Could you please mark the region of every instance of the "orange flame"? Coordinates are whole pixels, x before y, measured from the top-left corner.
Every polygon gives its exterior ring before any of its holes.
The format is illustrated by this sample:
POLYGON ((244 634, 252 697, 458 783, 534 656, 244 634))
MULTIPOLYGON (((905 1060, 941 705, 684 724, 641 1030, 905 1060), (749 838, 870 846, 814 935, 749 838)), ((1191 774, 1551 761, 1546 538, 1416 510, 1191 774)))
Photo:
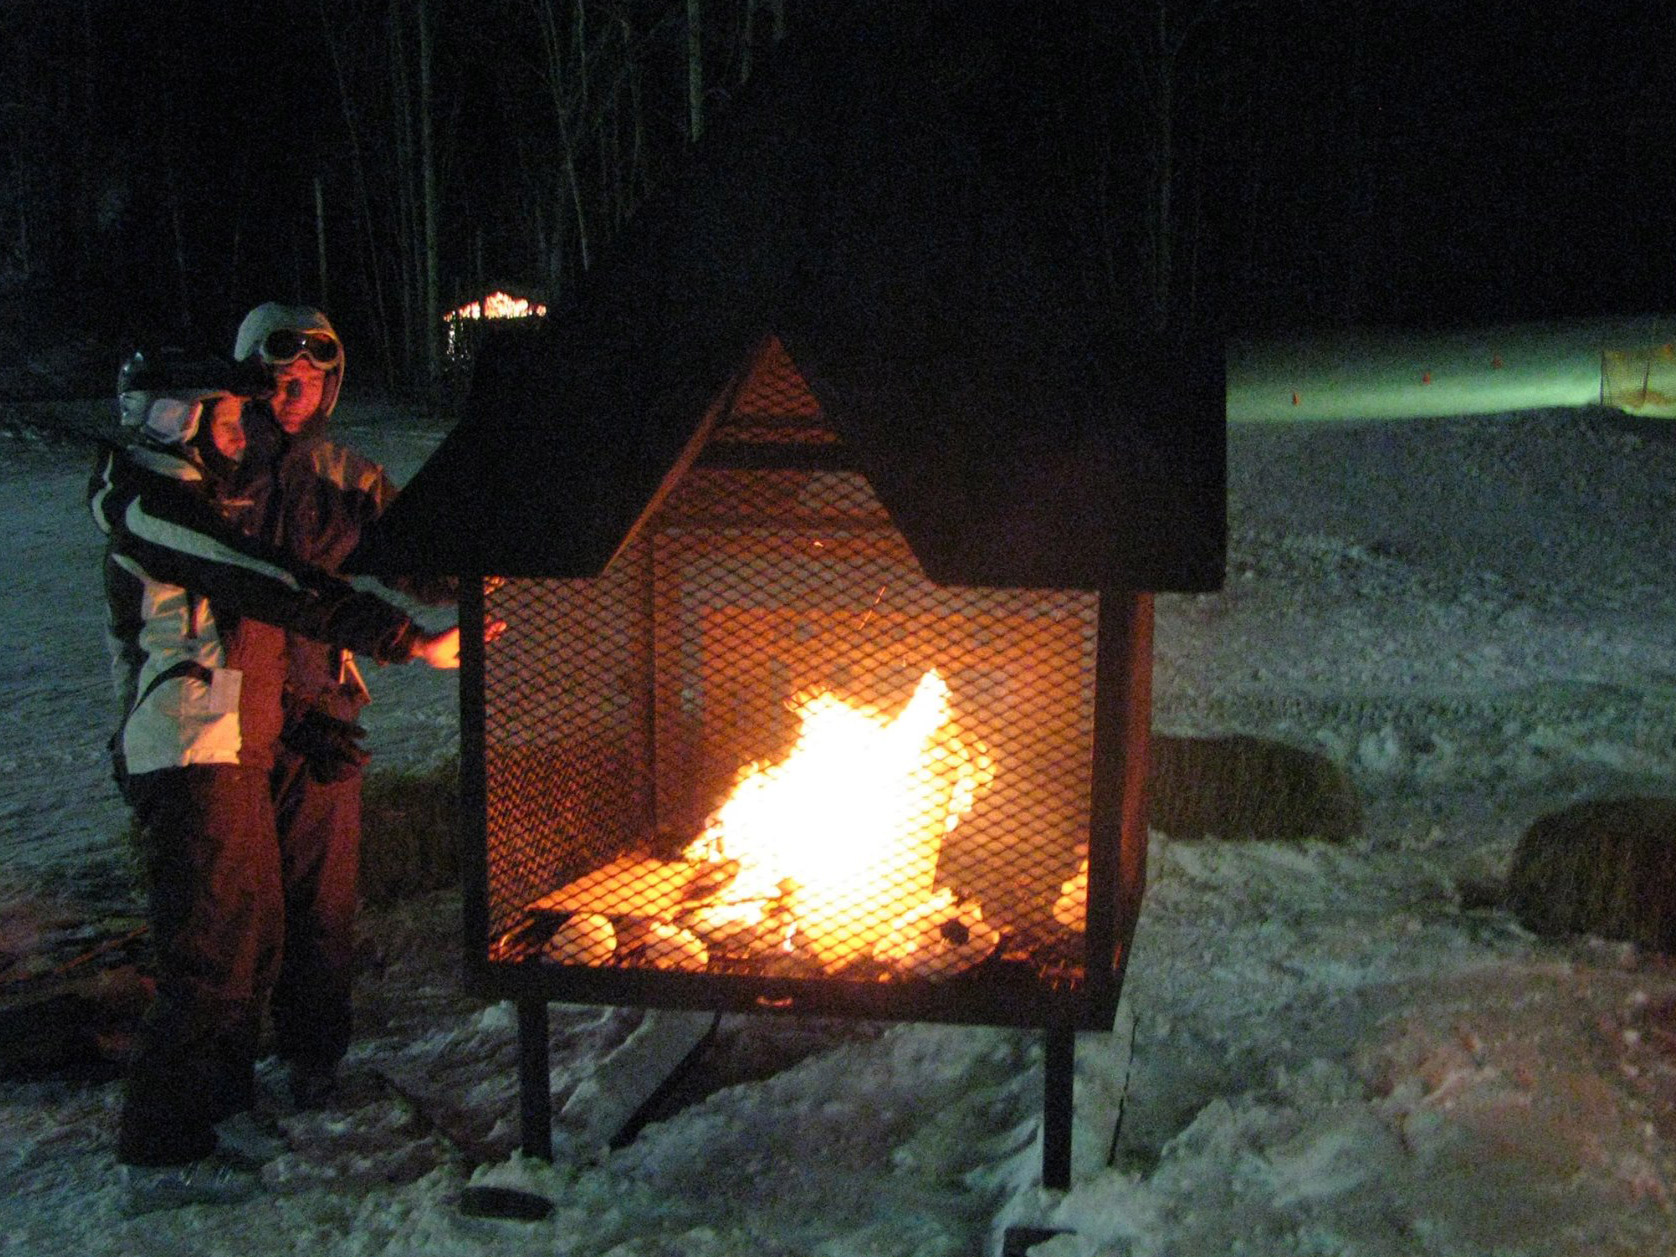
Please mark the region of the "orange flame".
POLYGON ((686 858, 738 860, 740 870, 723 903, 710 908, 711 925, 760 924, 767 902, 788 913, 795 927, 788 931, 828 972, 876 949, 900 919, 931 901, 941 840, 971 808, 978 793, 993 778, 993 767, 981 747, 966 745, 953 730, 947 682, 934 669, 923 675, 907 705, 893 719, 873 708, 851 705, 826 692, 798 700, 799 734, 790 752, 779 763, 750 765, 686 858))

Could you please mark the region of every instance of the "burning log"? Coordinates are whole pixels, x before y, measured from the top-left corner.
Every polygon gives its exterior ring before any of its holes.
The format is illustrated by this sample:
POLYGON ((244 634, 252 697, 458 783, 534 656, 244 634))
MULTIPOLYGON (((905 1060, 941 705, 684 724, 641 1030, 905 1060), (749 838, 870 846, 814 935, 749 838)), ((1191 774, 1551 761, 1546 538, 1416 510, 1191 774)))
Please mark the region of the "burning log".
POLYGON ((737 875, 738 865, 729 861, 663 860, 629 855, 620 857, 599 869, 569 883, 530 905, 529 911, 535 914, 567 913, 605 917, 667 918, 685 903, 708 898, 737 875))
POLYGON ((556 963, 600 966, 612 962, 617 946, 616 932, 609 918, 598 914, 586 914, 567 917, 541 947, 542 958, 556 963))
POLYGON ((528 905, 531 922, 561 922, 538 947, 543 958, 565 964, 612 964, 692 971, 709 969, 713 955, 766 972, 828 974, 873 964, 892 974, 929 977, 961 972, 995 951, 1001 936, 975 901, 957 902, 951 891, 934 886, 942 843, 994 778, 994 766, 982 744, 963 740, 951 718, 949 688, 935 669, 924 673, 905 707, 893 717, 822 692, 796 700, 801 722, 796 745, 779 763, 749 765, 703 832, 676 860, 627 853, 528 905))
POLYGON ((556 963, 597 966, 626 962, 655 968, 702 971, 709 965, 706 943, 678 922, 709 901, 735 878, 739 866, 730 861, 671 861, 625 855, 533 902, 527 910, 532 923, 559 919, 559 924, 538 948, 543 959, 556 963))
POLYGON ((693 933, 678 926, 659 921, 650 923, 640 947, 640 962, 654 969, 701 972, 709 967, 709 954, 705 944, 693 933))
POLYGON ((1053 918, 1061 925, 1080 933, 1084 929, 1088 884, 1088 857, 1084 850, 1077 873, 1062 882, 1059 895, 1053 907, 1053 918))

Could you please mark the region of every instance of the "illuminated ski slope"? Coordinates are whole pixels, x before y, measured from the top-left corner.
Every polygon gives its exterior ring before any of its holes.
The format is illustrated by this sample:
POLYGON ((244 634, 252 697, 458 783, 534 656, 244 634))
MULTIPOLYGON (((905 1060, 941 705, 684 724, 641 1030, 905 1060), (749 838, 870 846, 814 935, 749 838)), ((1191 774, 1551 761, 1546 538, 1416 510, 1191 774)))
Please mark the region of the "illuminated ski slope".
POLYGON ((1227 412, 1230 423, 1441 417, 1512 412, 1535 408, 1610 405, 1639 414, 1676 417, 1670 398, 1645 396, 1646 371, 1670 384, 1676 317, 1649 317, 1552 324, 1532 324, 1438 332, 1341 332, 1231 345, 1228 353, 1227 412), (1607 378, 1608 360, 1615 360, 1617 374, 1607 378))

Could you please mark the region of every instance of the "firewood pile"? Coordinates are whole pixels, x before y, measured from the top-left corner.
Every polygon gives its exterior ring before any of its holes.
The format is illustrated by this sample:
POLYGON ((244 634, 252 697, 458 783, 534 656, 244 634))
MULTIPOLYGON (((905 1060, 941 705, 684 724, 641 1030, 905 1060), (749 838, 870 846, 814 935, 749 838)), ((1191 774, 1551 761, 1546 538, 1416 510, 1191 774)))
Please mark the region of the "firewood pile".
POLYGON ((731 896, 739 865, 733 861, 668 860, 633 853, 617 859, 528 905, 526 923, 498 943, 494 958, 511 961, 536 955, 555 963, 755 974, 788 977, 850 976, 878 980, 951 977, 989 960, 1002 950, 1004 931, 984 919, 981 907, 943 887, 886 922, 875 945, 827 967, 801 945, 797 918, 799 888, 790 882, 778 888, 776 897, 749 916, 710 913, 719 904, 739 905, 731 896))

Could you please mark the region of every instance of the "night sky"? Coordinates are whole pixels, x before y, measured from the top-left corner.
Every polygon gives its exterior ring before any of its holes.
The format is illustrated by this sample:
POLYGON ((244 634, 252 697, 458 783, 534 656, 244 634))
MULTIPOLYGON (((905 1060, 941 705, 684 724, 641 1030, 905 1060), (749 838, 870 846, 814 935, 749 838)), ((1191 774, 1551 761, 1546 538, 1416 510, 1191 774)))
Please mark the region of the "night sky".
MULTIPOLYGON (((1666 59, 1676 47, 1676 9, 1652 3, 1305 3, 1295 0, 1164 5, 1170 23, 1207 8, 1175 59, 1173 316, 1178 322, 1237 330, 1353 324, 1424 325, 1666 311, 1676 277, 1670 206, 1676 202, 1676 100, 1666 59)), ((0 276, 8 287, 91 292, 106 333, 166 322, 218 337, 256 300, 320 300, 314 193, 317 177, 324 195, 329 307, 353 336, 396 323, 399 294, 415 283, 399 188, 417 186, 396 121, 399 99, 413 100, 411 6, 364 0, 327 4, 9 0, 0 11, 0 150, 10 149, 9 191, 0 191, 0 239, 29 239, 0 276)), ((579 268, 529 0, 432 0, 442 303, 498 281, 551 293, 579 268)), ((1115 301, 1124 302, 1144 243, 1145 187, 1154 149, 1147 123, 1156 56, 1131 57, 1150 40, 1160 6, 1021 2, 1001 6, 1028 42, 1047 30, 1067 60, 1067 161, 1108 177, 1098 194, 1110 217, 1115 301)), ((679 154, 685 106, 683 6, 662 0, 622 0, 586 11, 621 15, 634 30, 632 90, 642 115, 641 190, 654 187, 679 154)), ((737 87, 740 3, 707 0, 710 117, 773 104, 737 87)), ((591 141, 587 194, 604 197, 607 164, 631 160, 602 135, 591 141)), ((812 37, 820 0, 787 0, 789 38, 812 37)), ((591 209, 595 249, 615 225, 603 201, 591 209)))

